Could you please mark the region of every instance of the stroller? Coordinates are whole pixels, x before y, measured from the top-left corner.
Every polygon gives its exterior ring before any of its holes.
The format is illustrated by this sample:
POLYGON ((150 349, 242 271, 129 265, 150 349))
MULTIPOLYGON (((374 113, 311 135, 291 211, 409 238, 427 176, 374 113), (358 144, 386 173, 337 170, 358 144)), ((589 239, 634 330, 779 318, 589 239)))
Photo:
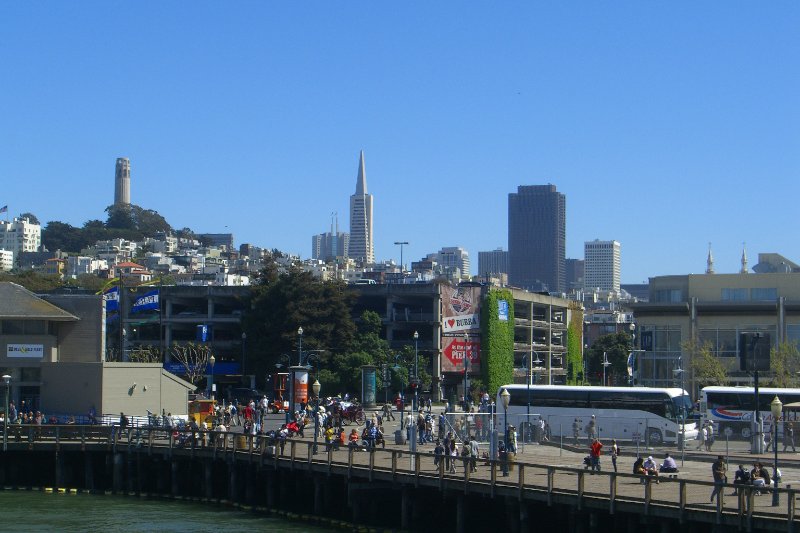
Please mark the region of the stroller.
POLYGON ((588 455, 583 458, 584 469, 588 469, 591 465, 591 456, 588 455))

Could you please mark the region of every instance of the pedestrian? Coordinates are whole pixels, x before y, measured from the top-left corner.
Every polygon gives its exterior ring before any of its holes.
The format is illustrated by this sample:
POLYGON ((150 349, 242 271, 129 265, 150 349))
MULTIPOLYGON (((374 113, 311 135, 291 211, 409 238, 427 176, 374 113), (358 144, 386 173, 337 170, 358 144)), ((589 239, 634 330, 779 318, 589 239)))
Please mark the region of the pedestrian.
POLYGON ((712 475, 715 485, 710 497, 710 502, 713 503, 716 495, 718 499, 724 485, 726 477, 726 468, 723 456, 720 455, 712 466, 712 475))
POLYGON ((580 424, 578 418, 575 418, 572 427, 574 443, 574 445, 578 445, 580 429, 580 424))
POLYGON ((707 433, 705 443, 706 447, 706 451, 711 452, 715 440, 713 423, 709 420, 707 423, 707 433))
POLYGON ((470 455, 471 459, 470 462, 472 472, 477 472, 477 459, 480 454, 480 450, 478 442, 475 437, 471 437, 469 442, 470 448, 470 455))
POLYGON ((792 452, 796 453, 794 438, 794 431, 792 422, 784 422, 784 433, 783 448, 783 452, 786 452, 788 447, 791 446, 792 452))
POLYGON ((611 451, 610 455, 611 455, 612 464, 615 472, 617 472, 617 458, 620 454, 620 449, 615 439, 612 439, 611 451))
POLYGON ((587 443, 591 444, 596 437, 596 419, 595 415, 591 415, 591 418, 585 429, 587 437, 587 443))
POLYGON ((699 443, 696 450, 701 450, 705 445, 708 433, 708 425, 706 420, 702 425, 697 437, 699 443))
POLYGON ((592 471, 594 472, 595 470, 599 472, 601 470, 600 463, 600 459, 601 451, 604 445, 596 438, 594 438, 590 446, 590 458, 592 471))
POLYGON ((383 418, 388 421, 389 420, 395 421, 395 418, 393 414, 391 406, 388 403, 384 403, 382 411, 383 411, 383 418))

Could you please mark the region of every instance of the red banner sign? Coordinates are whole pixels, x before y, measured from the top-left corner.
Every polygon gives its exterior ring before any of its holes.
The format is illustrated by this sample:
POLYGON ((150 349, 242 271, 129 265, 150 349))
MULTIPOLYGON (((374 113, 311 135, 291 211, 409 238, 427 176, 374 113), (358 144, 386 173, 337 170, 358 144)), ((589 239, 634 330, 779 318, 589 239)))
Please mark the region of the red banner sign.
POLYGON ((442 372, 464 372, 464 364, 465 352, 469 358, 469 365, 468 370, 470 374, 480 374, 480 343, 479 339, 464 341, 463 337, 443 337, 442 341, 443 345, 442 372))

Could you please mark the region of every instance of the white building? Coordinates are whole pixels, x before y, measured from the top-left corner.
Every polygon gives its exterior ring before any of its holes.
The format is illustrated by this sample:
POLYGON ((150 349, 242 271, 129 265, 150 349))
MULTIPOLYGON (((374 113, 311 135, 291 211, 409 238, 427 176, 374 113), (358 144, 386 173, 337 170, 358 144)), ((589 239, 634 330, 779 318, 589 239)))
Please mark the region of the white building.
POLYGON ((12 264, 21 252, 35 252, 39 251, 41 244, 41 226, 38 224, 34 224, 27 218, 14 218, 12 222, 4 221, 0 221, 0 249, 12 252, 13 255, 12 264))
POLYGON ((13 269, 13 259, 14 255, 11 251, 0 249, 0 271, 9 271, 13 269))
POLYGON ((434 261, 440 265, 443 273, 453 272, 457 269, 459 271, 456 277, 463 279, 468 279, 470 275, 470 261, 468 252, 464 249, 460 247, 443 247, 437 253, 428 255, 427 258, 434 261))
POLYGON ((584 242, 584 288, 588 290, 597 289, 619 292, 620 288, 621 265, 620 258, 620 243, 616 241, 601 241, 597 240, 584 242))

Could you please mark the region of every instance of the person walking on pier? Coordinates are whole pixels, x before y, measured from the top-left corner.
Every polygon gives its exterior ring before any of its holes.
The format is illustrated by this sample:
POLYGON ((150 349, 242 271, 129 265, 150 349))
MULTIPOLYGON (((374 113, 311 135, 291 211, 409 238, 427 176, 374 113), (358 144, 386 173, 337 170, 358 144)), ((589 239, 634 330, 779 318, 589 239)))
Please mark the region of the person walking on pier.
POLYGON ((614 471, 617 472, 617 459, 620 454, 620 449, 615 439, 612 439, 612 442, 610 454, 614 471))
POLYGON ((395 418, 393 414, 391 406, 387 403, 386 402, 383 406, 382 410, 383 414, 383 419, 388 421, 389 420, 395 421, 395 418))
POLYGON ((718 499, 723 488, 726 477, 726 467, 724 461, 724 457, 720 455, 712 466, 712 474, 714 482, 714 488, 710 496, 710 502, 714 503, 715 495, 718 499))
POLYGON ((596 419, 595 415, 591 415, 591 418, 585 429, 587 437, 587 441, 590 445, 596 438, 597 433, 596 432, 596 419))
POLYGON ((796 453, 794 438, 794 431, 792 422, 785 422, 784 429, 783 452, 786 452, 788 447, 791 446, 792 452, 796 453))
POLYGON ((577 447, 579 441, 580 425, 578 418, 575 418, 573 424, 572 423, 572 428, 574 443, 577 447))

